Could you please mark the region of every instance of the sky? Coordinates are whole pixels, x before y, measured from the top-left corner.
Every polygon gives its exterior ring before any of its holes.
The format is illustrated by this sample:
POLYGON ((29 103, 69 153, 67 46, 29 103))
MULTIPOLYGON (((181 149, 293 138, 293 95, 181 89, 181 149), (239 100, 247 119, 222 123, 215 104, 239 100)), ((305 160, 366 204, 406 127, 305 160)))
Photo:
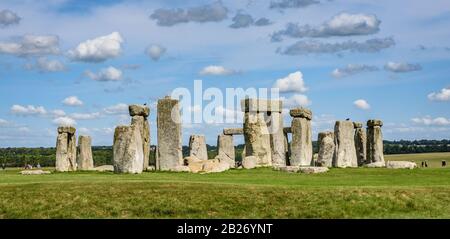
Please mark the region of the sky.
MULTIPOLYGON (((446 0, 423 1, 419 0, 374 1, 364 0, 216 0, 130 1, 108 0, 95 1, 73 0, 1 0, 0 5, 0 147, 54 147, 56 140, 56 130, 59 125, 71 124, 77 128, 77 134, 92 135, 93 145, 112 145, 114 129, 117 125, 130 123, 127 105, 147 103, 150 107, 151 143, 156 144, 156 101, 181 87, 193 90, 195 81, 201 80, 203 89, 216 88, 225 93, 226 88, 278 88, 284 103, 284 125, 288 126, 291 120, 288 109, 302 106, 313 110, 312 127, 315 140, 318 132, 333 129, 336 120, 349 119, 364 122, 374 118, 383 120, 383 137, 388 140, 450 139, 450 24, 450 2, 446 0)), ((204 134, 208 144, 215 145, 218 136, 224 127, 240 127, 240 122, 223 124, 203 122, 183 124, 183 143, 187 145, 190 134, 204 134)), ((232 111, 240 118, 239 110, 220 108, 216 113, 232 111)), ((236 137, 236 143, 243 143, 243 137, 236 137)), ((203 100, 203 106, 208 105, 208 100, 203 100)))

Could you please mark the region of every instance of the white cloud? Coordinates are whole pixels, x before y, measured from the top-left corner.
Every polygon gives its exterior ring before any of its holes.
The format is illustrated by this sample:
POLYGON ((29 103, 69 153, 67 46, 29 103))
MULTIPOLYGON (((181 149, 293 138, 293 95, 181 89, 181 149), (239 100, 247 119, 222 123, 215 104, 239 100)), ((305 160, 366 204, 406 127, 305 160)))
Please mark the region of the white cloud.
POLYGON ((9 125, 10 123, 6 120, 0 118, 0 127, 4 127, 9 125))
POLYGON ((308 89, 305 85, 303 78, 303 74, 299 71, 292 73, 285 77, 277 80, 274 85, 273 88, 279 88, 279 91, 283 93, 284 92, 298 92, 302 93, 307 91, 308 89))
POLYGON ((401 62, 389 62, 384 66, 385 70, 396 73, 402 73, 414 71, 418 71, 422 70, 422 67, 418 64, 413 64, 401 62))
POLYGON ((366 100, 362 99, 359 99, 353 102, 353 104, 358 108, 363 110, 367 110, 370 109, 370 106, 366 100))
POLYGON ((293 108, 303 106, 307 106, 311 104, 311 102, 306 95, 298 94, 294 94, 296 95, 292 95, 290 98, 280 97, 281 100, 283 100, 283 106, 289 108, 293 108))
POLYGON ((17 14, 9 10, 5 9, 5 10, 0 11, 0 27, 4 27, 16 24, 20 24, 19 23, 21 19, 17 14))
POLYGON ((86 76, 87 76, 93 80, 100 81, 117 81, 121 80, 123 75, 122 71, 114 67, 110 66, 111 67, 101 69, 98 73, 94 73, 90 71, 86 71, 86 76))
POLYGON ((222 66, 212 65, 211 65, 202 69, 199 73, 201 75, 212 75, 217 76, 230 75, 238 73, 237 71, 230 69, 228 69, 222 66))
POLYGON ((449 119, 442 117, 433 118, 430 116, 424 116, 426 117, 419 118, 415 118, 411 119, 413 123, 421 124, 429 126, 429 125, 438 126, 446 126, 450 125, 450 119, 449 119))
POLYGON ((79 44, 76 48, 68 52, 69 58, 75 61, 94 62, 102 62, 120 55, 122 50, 121 46, 123 39, 119 32, 113 32, 111 34, 88 40, 79 44))
POLYGON ((347 66, 343 68, 339 68, 335 69, 332 73, 332 76, 336 78, 341 78, 346 77, 360 73, 366 72, 370 72, 379 70, 378 67, 366 65, 356 64, 348 64, 347 66))
POLYGON ((166 48, 162 47, 164 46, 156 45, 150 45, 146 50, 146 54, 154 60, 154 61, 158 61, 162 55, 166 52, 166 48))
POLYGON ((74 113, 70 115, 70 117, 76 120, 87 120, 96 119, 102 116, 101 115, 99 112, 95 112, 93 113, 74 113))
POLYGON ((58 117, 62 117, 66 115, 66 113, 62 110, 56 109, 58 110, 53 110, 51 113, 53 117, 57 118, 58 117))
POLYGON ((55 125, 62 126, 75 126, 77 124, 75 120, 69 117, 59 117, 55 119, 54 118, 53 122, 55 125))
POLYGON ((429 94, 428 95, 428 99, 434 101, 450 101, 450 87, 448 88, 444 88, 439 92, 433 92, 429 94))
POLYGON ((26 116, 31 115, 45 115, 47 112, 43 106, 39 106, 29 105, 25 106, 19 105, 13 105, 10 110, 13 114, 18 115, 26 116))
POLYGON ((118 104, 104 108, 103 111, 107 114, 127 114, 128 112, 128 105, 123 103, 120 103, 118 104))
POLYGON ((78 99, 79 98, 75 96, 71 96, 66 98, 61 102, 65 105, 70 106, 79 106, 83 105, 83 102, 82 101, 78 99))
POLYGON ((57 60, 49 60, 45 58, 39 58, 36 65, 38 69, 42 72, 54 72, 63 71, 66 69, 65 65, 61 62, 57 60))
POLYGON ((25 35, 17 42, 0 42, 0 54, 10 54, 22 57, 32 56, 36 56, 54 54, 59 54, 60 51, 59 46, 59 39, 57 36, 47 35, 25 35))

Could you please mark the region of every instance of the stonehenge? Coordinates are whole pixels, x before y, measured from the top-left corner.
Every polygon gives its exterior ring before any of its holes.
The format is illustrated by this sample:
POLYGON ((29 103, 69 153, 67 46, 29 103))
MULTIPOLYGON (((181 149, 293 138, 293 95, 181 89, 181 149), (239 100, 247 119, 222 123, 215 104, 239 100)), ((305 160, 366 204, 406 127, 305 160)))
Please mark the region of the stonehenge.
POLYGON ((320 166, 328 167, 332 167, 333 157, 335 148, 334 137, 334 133, 330 131, 325 131, 327 132, 322 132, 318 134, 318 142, 317 140, 318 148, 318 154, 317 165, 320 166))
POLYGON ((175 169, 179 166, 183 166, 182 147, 181 117, 179 106, 179 100, 173 99, 167 96, 163 99, 158 100, 157 107, 157 139, 158 143, 156 155, 156 170, 171 170, 175 169))
POLYGON ((80 135, 78 138, 77 157, 77 169, 80 170, 90 170, 94 168, 94 164, 93 160, 91 144, 91 137, 89 136, 80 135))
POLYGON ((374 119, 372 120, 368 120, 367 123, 367 163, 382 162, 384 162, 383 147, 383 138, 381 128, 383 124, 381 120, 378 120, 374 119))
POLYGON ((312 113, 309 109, 303 108, 298 108, 290 110, 290 114, 293 118, 291 124, 292 140, 290 147, 291 152, 290 163, 291 166, 312 166, 313 160, 312 137, 311 121, 312 117, 312 113))
POLYGON ((55 170, 60 172, 75 171, 77 170, 76 153, 77 155, 76 140, 75 134, 76 130, 73 126, 60 126, 57 130, 58 132, 56 146, 56 155, 55 170))
POLYGON ((129 105, 129 114, 132 118, 131 123, 131 125, 136 125, 138 128, 141 135, 143 152, 144 156, 143 167, 145 171, 149 165, 150 153, 150 129, 148 119, 147 119, 150 113, 150 110, 148 106, 135 104, 133 105, 129 105))
POLYGON ((335 149, 333 159, 333 167, 338 167, 342 168, 351 167, 357 167, 358 165, 356 154, 355 144, 354 137, 354 127, 353 122, 347 120, 345 121, 338 121, 335 123, 334 134, 335 149))
POLYGON ((355 134, 354 138, 355 142, 355 147, 357 155, 357 160, 358 166, 363 166, 366 162, 366 151, 367 153, 366 146, 367 138, 366 131, 363 127, 362 123, 356 122, 354 122, 355 134))
POLYGON ((142 143, 141 133, 138 125, 134 124, 128 126, 119 126, 115 128, 114 136, 113 151, 113 164, 115 173, 141 173, 144 169, 144 154, 143 150, 142 143))

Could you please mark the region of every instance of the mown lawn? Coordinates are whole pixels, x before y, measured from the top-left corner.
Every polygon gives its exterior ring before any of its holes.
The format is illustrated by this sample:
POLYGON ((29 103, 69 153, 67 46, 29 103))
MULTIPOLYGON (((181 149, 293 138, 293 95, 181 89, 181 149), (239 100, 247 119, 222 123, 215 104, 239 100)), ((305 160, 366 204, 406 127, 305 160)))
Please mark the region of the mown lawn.
POLYGON ((135 175, 116 175, 112 173, 88 172, 54 173, 47 175, 20 175, 18 170, 0 171, 0 218, 450 218, 450 167, 446 168, 420 168, 412 170, 392 169, 331 169, 328 173, 313 175, 280 172, 267 168, 262 168, 251 170, 231 170, 223 173, 202 175, 185 173, 151 172, 135 175))

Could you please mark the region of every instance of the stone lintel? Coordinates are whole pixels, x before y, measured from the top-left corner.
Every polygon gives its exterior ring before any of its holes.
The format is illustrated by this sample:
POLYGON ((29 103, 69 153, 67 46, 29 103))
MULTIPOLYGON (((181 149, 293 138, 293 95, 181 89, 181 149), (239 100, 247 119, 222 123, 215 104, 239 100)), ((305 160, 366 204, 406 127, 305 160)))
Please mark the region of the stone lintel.
POLYGON ((384 123, 380 120, 376 119, 371 119, 373 120, 368 120, 367 122, 367 126, 369 127, 380 126, 380 128, 383 124, 384 123))
POLYGON ((129 112, 130 116, 141 116, 148 117, 150 112, 150 108, 144 105, 132 104, 133 105, 129 105, 129 112))
POLYGON ((241 100, 241 110, 244 112, 282 112, 282 101, 280 100, 259 99, 258 99, 243 99, 245 100, 241 100))
POLYGON ((243 128, 224 128, 223 130, 223 134, 226 135, 243 135, 244 133, 244 132, 243 128))
POLYGON ((75 134, 76 130, 73 126, 61 126, 59 127, 58 128, 58 133, 64 133, 75 134))
POLYGON ((309 120, 312 120, 312 112, 311 110, 306 108, 301 107, 299 108, 295 108, 290 110, 290 115, 293 117, 305 118, 309 120))

